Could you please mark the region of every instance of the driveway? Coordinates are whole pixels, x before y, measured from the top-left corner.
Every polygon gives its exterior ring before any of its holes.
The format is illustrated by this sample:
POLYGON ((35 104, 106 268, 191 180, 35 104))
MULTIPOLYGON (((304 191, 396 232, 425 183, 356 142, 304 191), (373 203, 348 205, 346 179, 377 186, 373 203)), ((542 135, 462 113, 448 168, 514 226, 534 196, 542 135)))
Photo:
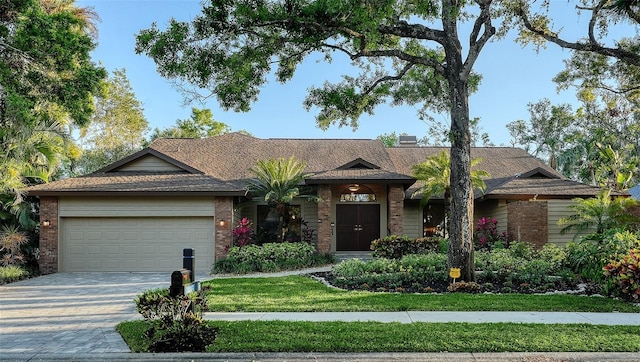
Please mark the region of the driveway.
POLYGON ((62 354, 117 352, 129 352, 130 350, 113 327, 121 321, 141 318, 135 310, 133 300, 137 294, 148 289, 169 287, 171 274, 149 273, 58 273, 0 286, 0 355, 7 353, 39 354, 43 353, 62 354))

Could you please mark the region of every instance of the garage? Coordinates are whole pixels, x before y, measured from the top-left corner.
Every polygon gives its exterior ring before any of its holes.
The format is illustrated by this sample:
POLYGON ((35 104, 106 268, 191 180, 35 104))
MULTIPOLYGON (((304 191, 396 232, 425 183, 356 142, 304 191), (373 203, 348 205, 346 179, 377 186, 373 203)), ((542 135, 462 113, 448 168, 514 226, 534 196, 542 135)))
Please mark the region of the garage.
POLYGON ((210 270, 213 262, 214 249, 213 230, 213 219, 205 217, 185 217, 179 218, 66 218, 62 220, 62 241, 61 270, 67 272, 84 272, 91 271, 114 272, 169 272, 182 267, 183 248, 194 248, 196 253, 196 271, 203 272, 210 270))

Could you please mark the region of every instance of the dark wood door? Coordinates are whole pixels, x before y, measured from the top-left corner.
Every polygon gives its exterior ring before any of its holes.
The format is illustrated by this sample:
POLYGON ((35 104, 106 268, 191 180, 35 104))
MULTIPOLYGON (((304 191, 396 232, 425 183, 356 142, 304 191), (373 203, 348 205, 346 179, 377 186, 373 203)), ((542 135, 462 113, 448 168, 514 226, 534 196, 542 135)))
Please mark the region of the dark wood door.
POLYGON ((370 245, 373 240, 379 238, 380 234, 380 205, 376 204, 342 204, 336 206, 336 247, 338 251, 366 251, 370 250, 370 245))

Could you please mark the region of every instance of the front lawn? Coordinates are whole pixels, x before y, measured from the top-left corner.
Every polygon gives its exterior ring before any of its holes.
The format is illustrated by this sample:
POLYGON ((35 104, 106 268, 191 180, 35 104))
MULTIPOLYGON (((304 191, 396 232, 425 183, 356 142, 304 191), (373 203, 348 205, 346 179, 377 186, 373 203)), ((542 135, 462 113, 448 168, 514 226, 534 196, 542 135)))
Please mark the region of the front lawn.
MULTIPOLYGON (((207 348, 207 352, 411 352, 603 352, 611 351, 622 352, 640 352, 640 326, 609 326, 577 324, 567 325, 524 324, 506 323, 482 324, 458 323, 437 324, 433 323, 414 323, 410 324, 367 322, 305 322, 251 321, 231 322, 218 321, 206 323, 220 328, 217 338, 207 348)), ((149 341, 143 335, 146 325, 144 321, 128 321, 120 324, 116 327, 133 352, 146 352, 149 341)))
POLYGON ((290 276, 286 277, 214 279, 203 283, 210 288, 205 295, 208 311, 233 312, 257 312, 352 311, 509 311, 555 311, 578 312, 640 312, 640 307, 632 304, 609 298, 590 296, 565 295, 507 294, 477 294, 455 293, 433 294, 387 293, 356 291, 345 291, 328 287, 320 282, 305 276, 290 276))

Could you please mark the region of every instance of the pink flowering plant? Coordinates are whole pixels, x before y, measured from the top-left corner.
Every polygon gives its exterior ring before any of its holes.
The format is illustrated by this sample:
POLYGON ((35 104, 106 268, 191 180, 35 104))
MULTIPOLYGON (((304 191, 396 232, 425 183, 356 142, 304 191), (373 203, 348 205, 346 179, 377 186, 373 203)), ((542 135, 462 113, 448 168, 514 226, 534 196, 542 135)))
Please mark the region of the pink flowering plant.
POLYGON ((255 243, 255 235, 251 228, 252 226, 252 221, 245 217, 238 221, 233 231, 234 243, 235 246, 243 247, 255 243))
POLYGON ((478 220, 475 232, 474 233, 474 245, 477 250, 489 250, 499 245, 499 246, 508 247, 508 236, 506 231, 499 233, 497 226, 498 220, 495 218, 483 217, 478 220))

